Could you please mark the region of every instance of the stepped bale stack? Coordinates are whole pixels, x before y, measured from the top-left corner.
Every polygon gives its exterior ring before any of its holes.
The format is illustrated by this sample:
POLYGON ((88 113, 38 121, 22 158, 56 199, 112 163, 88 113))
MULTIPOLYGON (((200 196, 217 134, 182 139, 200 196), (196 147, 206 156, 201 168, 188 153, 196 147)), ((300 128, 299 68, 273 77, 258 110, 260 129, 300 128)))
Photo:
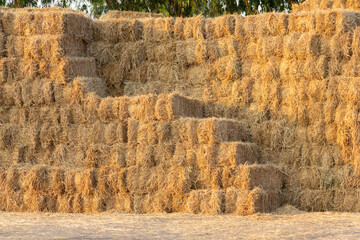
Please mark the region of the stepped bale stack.
POLYGON ((0 210, 13 211, 89 212, 115 210, 139 213, 168 212, 183 212, 209 214, 248 214, 272 211, 284 202, 309 211, 360 211, 358 195, 360 168, 358 133, 359 91, 360 1, 325 1, 309 0, 295 7, 292 13, 269 13, 252 16, 226 15, 215 18, 170 18, 154 14, 111 11, 96 21, 78 12, 54 8, 48 9, 0 10, 0 123, 0 210))

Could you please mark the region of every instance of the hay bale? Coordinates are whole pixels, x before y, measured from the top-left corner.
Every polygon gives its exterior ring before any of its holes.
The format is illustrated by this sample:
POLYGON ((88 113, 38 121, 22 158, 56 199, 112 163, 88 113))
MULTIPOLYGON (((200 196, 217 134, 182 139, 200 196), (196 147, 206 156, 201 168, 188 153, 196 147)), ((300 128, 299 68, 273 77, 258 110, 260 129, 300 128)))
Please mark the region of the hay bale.
POLYGON ((74 184, 76 188, 76 192, 80 194, 86 195, 90 195, 93 194, 96 188, 97 184, 96 172, 92 169, 84 169, 86 170, 76 172, 74 178, 74 184))
POLYGON ((80 38, 86 41, 91 41, 93 38, 93 21, 85 15, 73 12, 62 11, 58 11, 39 12, 27 12, 23 11, 13 12, 8 11, 4 13, 2 19, 6 35, 26 36, 47 34, 51 35, 62 34, 80 38))
POLYGON ((122 168, 126 167, 126 156, 127 148, 126 144, 123 144, 119 143, 121 144, 116 144, 111 147, 110 152, 110 163, 113 167, 114 166, 122 168))
POLYGON ((240 78, 241 74, 241 64, 240 59, 235 56, 230 55, 225 57, 220 58, 214 63, 213 68, 212 70, 211 68, 211 73, 215 73, 214 76, 222 81, 232 81, 240 78))
POLYGON ((313 190, 305 189, 300 192, 300 205, 301 209, 308 211, 328 211, 333 209, 334 197, 334 191, 332 190, 313 190))
POLYGON ((186 211, 190 213, 201 214, 220 214, 225 211, 224 210, 223 201, 224 203, 224 191, 220 190, 195 190, 191 191, 187 200, 186 207, 186 211))
POLYGON ((217 167, 217 159, 219 151, 219 146, 215 145, 207 144, 202 144, 198 146, 198 148, 196 154, 197 165, 202 169, 207 169, 217 167))
POLYGON ((242 140, 246 141, 248 138, 248 134, 244 126, 240 122, 233 120, 221 119, 212 118, 208 119, 203 119, 199 120, 199 124, 197 128, 197 131, 199 143, 217 143, 229 141, 242 141, 242 140))
POLYGON ((65 170, 61 168, 52 168, 51 173, 51 191, 55 193, 54 194, 58 196, 64 194, 65 192, 65 170))
POLYGON ((24 184, 25 189, 28 189, 28 191, 33 192, 46 192, 50 190, 50 173, 51 175, 50 169, 46 166, 42 165, 38 165, 30 169, 26 175, 25 181, 24 184))
MULTIPOLYGON (((175 22, 173 18, 167 17, 169 18, 154 18, 153 23, 153 39, 150 39, 153 40, 160 41, 164 41, 172 39, 174 36, 174 22, 175 22)), ((144 38, 146 40, 151 40, 145 38, 145 35, 144 38)))
POLYGON ((154 61, 158 62, 165 61, 174 61, 176 58, 176 42, 174 41, 170 41, 165 43, 159 42, 148 42, 146 45, 146 50, 147 60, 150 61, 154 61))
POLYGON ((188 98, 177 94, 173 94, 167 95, 161 94, 158 98, 155 107, 155 114, 158 120, 167 121, 172 121, 178 118, 183 117, 190 117, 199 118, 203 117, 203 104, 197 100, 188 98))
POLYGON ((127 123, 123 122, 118 122, 120 123, 109 123, 105 128, 105 136, 104 134, 105 139, 105 143, 108 145, 113 145, 119 143, 126 143, 127 141, 127 123))
POLYGON ((258 53, 260 53, 258 57, 268 57, 266 58, 275 57, 282 58, 283 54, 283 38, 280 36, 276 36, 274 37, 268 37, 260 39, 260 41, 258 41, 258 53))
POLYGON ((98 167, 106 165, 109 161, 110 147, 107 146, 99 143, 104 142, 102 141, 94 141, 95 143, 88 146, 85 153, 84 165, 87 167, 99 168, 98 167))
POLYGON ((259 147, 255 144, 249 143, 236 142, 234 143, 222 143, 220 144, 219 153, 219 166, 223 166, 236 167, 241 164, 243 164, 250 163, 248 164, 256 163, 260 161, 260 157, 261 155, 259 147))
POLYGON ((107 19, 105 20, 102 19, 94 21, 94 37, 96 41, 102 41, 113 44, 127 42, 134 42, 143 39, 144 25, 143 21, 138 20, 124 19, 107 19))
POLYGON ((242 186, 241 189, 251 190, 259 187, 265 190, 271 190, 278 191, 282 188, 283 184, 283 174, 279 168, 273 165, 250 165, 248 166, 243 166, 239 168, 239 172, 241 172, 241 179, 240 181, 242 186))
POLYGON ((136 166, 141 167, 150 168, 155 166, 156 164, 154 154, 154 146, 150 145, 138 145, 136 149, 136 166))
POLYGON ((225 198, 225 212, 230 213, 234 213, 240 215, 249 215, 258 212, 270 212, 278 208, 281 204, 281 195, 277 192, 267 192, 259 188, 257 188, 251 191, 243 190, 238 190, 231 188, 226 191, 225 198))
POLYGON ((50 70, 48 73, 50 78, 56 81, 64 83, 68 82, 72 80, 77 77, 84 77, 95 78, 97 77, 96 70, 95 59, 91 58, 72 57, 64 59, 57 63, 50 64, 50 70))
POLYGON ((130 117, 140 121, 148 122, 152 121, 156 119, 155 112, 155 105, 157 100, 157 96, 149 94, 149 95, 138 96, 130 98, 128 101, 128 109, 129 115, 130 117))
POLYGON ((334 199, 335 211, 358 212, 360 207, 359 198, 359 192, 358 190, 350 189, 338 189, 336 190, 335 191, 335 195, 334 199))

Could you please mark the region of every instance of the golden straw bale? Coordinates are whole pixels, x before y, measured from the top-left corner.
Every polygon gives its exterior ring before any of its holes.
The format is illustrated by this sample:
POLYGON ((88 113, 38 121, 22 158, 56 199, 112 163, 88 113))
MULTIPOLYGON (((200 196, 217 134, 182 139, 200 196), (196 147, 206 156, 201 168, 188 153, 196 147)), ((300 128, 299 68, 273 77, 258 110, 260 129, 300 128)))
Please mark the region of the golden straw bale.
MULTIPOLYGON (((152 39, 147 39, 144 35, 144 39, 147 40, 165 41, 173 38, 174 36, 174 22, 175 22, 173 18, 167 17, 169 18, 154 18, 153 21, 153 32, 152 39)), ((144 29, 145 28, 148 26, 144 25, 144 29)))
POLYGON ((175 18, 174 27, 174 38, 177 40, 183 40, 184 38, 184 25, 186 20, 184 20, 186 19, 181 17, 177 17, 175 18))
POLYGON ((38 60, 43 59, 51 60, 66 57, 84 57, 86 54, 86 44, 80 39, 74 38, 67 35, 46 35, 44 36, 18 37, 13 36, 7 43, 13 50, 9 52, 12 56, 25 57, 25 58, 38 60), (20 41, 23 42, 22 51, 18 52, 20 50, 14 50, 18 45, 20 41))
POLYGON ((90 167, 97 168, 99 167, 107 164, 109 160, 108 156, 110 153, 110 147, 107 146, 102 144, 96 143, 98 144, 90 144, 87 148, 86 150, 84 162, 83 162, 86 167, 90 167))
POLYGON ((234 18, 235 16, 235 25, 234 34, 236 37, 240 36, 244 36, 244 18, 245 20, 244 16, 240 15, 236 15, 235 13, 234 18))
POLYGON ((206 21, 207 26, 205 28, 208 30, 206 34, 206 38, 217 38, 228 37, 232 35, 234 35, 236 22, 235 15, 225 15, 223 16, 217 17, 213 19, 206 21))
POLYGON ((37 35, 47 34, 54 35, 59 33, 81 38, 87 41, 91 41, 93 38, 93 21, 85 15, 73 12, 60 11, 36 12, 25 12, 25 11, 13 13, 8 11, 4 13, 3 18, 4 30, 7 35, 18 35, 22 36, 37 35))
POLYGON ((14 165, 9 168, 8 168, 6 172, 5 185, 5 191, 8 192, 12 192, 21 190, 22 186, 21 182, 20 181, 21 175, 21 171, 19 168, 19 166, 14 165))
POLYGON ((133 198, 129 195, 131 194, 120 194, 116 195, 116 210, 124 212, 132 212, 133 198))
POLYGON ((203 15, 199 15, 194 18, 194 23, 192 31, 193 31, 192 36, 195 39, 199 41, 205 39, 205 25, 206 19, 203 15))
POLYGON ((309 32, 316 29, 317 24, 316 23, 316 14, 318 13, 310 12, 305 12, 307 13, 290 14, 289 17, 289 22, 288 24, 289 32, 293 32, 304 33, 309 32))
POLYGON ((116 99, 117 98, 110 97, 105 98, 101 99, 98 110, 98 114, 102 122, 107 123, 117 120, 116 107, 115 103, 116 99))
POLYGON ((136 166, 141 167, 149 168, 155 166, 156 164, 154 154, 154 146, 152 145, 138 145, 136 149, 136 166))
POLYGON ((300 196, 300 205, 301 209, 308 211, 329 211, 333 210, 334 197, 334 193, 333 190, 312 190, 306 189, 301 191, 300 196))
POLYGON ((153 145, 158 143, 157 133, 156 129, 157 125, 156 122, 152 122, 148 123, 139 123, 137 131, 137 143, 140 144, 146 144, 153 145))
POLYGON ((175 152, 175 145, 173 144, 166 143, 162 143, 154 146, 154 160, 156 164, 157 165, 162 164, 160 165, 169 166, 175 164, 181 165, 181 162, 178 162, 173 159, 175 152))
POLYGON ((190 213, 201 214, 220 214, 225 211, 224 210, 223 202, 224 198, 224 191, 220 190, 195 190, 191 191, 187 200, 186 207, 186 211, 190 213))
POLYGON ((73 195, 76 191, 75 177, 77 173, 73 170, 67 170, 65 173, 64 186, 65 184, 65 193, 69 195, 73 195))
POLYGON ((359 195, 359 191, 355 189, 336 189, 335 191, 334 204, 335 205, 334 210, 337 211, 356 212, 358 212, 360 208, 359 195))
POLYGON ((105 143, 108 145, 111 145, 119 143, 126 143, 127 141, 127 123, 123 122, 118 122, 120 123, 110 123, 105 127, 105 131, 104 135, 105 139, 105 143))
POLYGON ((207 169, 217 167, 217 159, 219 152, 219 146, 217 145, 206 144, 202 144, 198 146, 198 149, 196 153, 197 163, 198 166, 203 169, 207 169))
POLYGON ((321 35, 316 34, 304 33, 305 34, 301 34, 295 45, 295 54, 298 59, 304 59, 308 56, 318 57, 321 53, 322 42, 321 35))
MULTIPOLYGON (((359 24, 359 14, 355 11, 349 11, 343 10, 337 12, 336 25, 336 29, 337 33, 343 34, 345 33, 354 31, 359 24)), ((326 25, 331 24, 331 22, 330 22, 326 25)))
POLYGON ((277 16, 277 21, 276 32, 279 34, 283 36, 287 34, 288 34, 289 30, 289 15, 285 13, 279 13, 277 16))
POLYGON ((233 81, 239 79, 241 75, 241 63, 239 58, 235 56, 230 55, 225 57, 220 58, 214 63, 213 68, 211 71, 214 75, 215 76, 222 81, 233 81))
POLYGON ((110 152, 110 161, 109 159, 111 166, 121 167, 120 168, 126 167, 126 156, 127 148, 126 144, 120 143, 119 144, 115 144, 111 147, 110 152))
POLYGON ((270 212, 278 208, 281 204, 281 197, 279 191, 266 191, 260 188, 255 189, 251 191, 242 192, 244 191, 239 191, 237 202, 237 209, 236 214, 243 215, 247 215, 252 214, 258 212, 270 212))
POLYGON ((25 204, 27 206, 27 210, 34 212, 39 212, 48 211, 47 206, 47 200, 48 200, 44 194, 34 193, 33 191, 29 190, 24 193, 24 206, 25 204))
POLYGON ((254 37, 256 36, 257 28, 257 23, 256 25, 257 20, 257 16, 255 15, 252 15, 244 17, 244 24, 243 26, 245 35, 248 37, 254 37))
POLYGON ((85 169, 81 171, 77 171, 75 175, 74 182, 76 188, 76 192, 79 193, 81 193, 85 195, 89 195, 94 193, 96 186, 96 180, 97 182, 96 176, 96 172, 92 169, 85 169))
POLYGON ((241 164, 249 163, 250 164, 259 162, 260 158, 260 151, 259 147, 255 144, 251 143, 234 142, 232 143, 222 143, 220 144, 219 155, 218 162, 219 160, 219 166, 222 166, 235 167, 241 164))
POLYGON ((49 73, 50 78, 56 81, 63 82, 68 82, 72 80, 73 80, 73 78, 81 76, 86 77, 93 77, 93 78, 97 77, 96 71, 95 60, 92 58, 70 57, 72 58, 67 58, 57 63, 52 63, 50 67, 51 69, 49 73))
POLYGON ((256 165, 240 166, 239 169, 241 173, 241 179, 240 181, 241 185, 241 189, 249 190, 259 187, 266 190, 278 190, 282 188, 283 184, 283 174, 281 171, 281 169, 276 166, 271 164, 265 165, 256 165))
POLYGON ((268 57, 266 58, 273 57, 280 57, 280 59, 283 55, 283 38, 280 36, 276 36, 274 37, 268 37, 259 39, 258 44, 258 54, 261 54, 258 56, 259 58, 264 57, 268 57))
POLYGON ((185 167, 174 166, 169 169, 169 171, 166 177, 166 188, 169 192, 176 193, 182 195, 186 194, 186 193, 190 192, 191 184, 192 184, 191 179, 191 168, 185 167))
POLYGON ((129 116, 140 121, 148 122, 156 119, 155 112, 155 107, 157 99, 157 96, 149 94, 150 95, 147 95, 132 97, 128 100, 128 108, 129 116))
POLYGON ((111 167, 109 167, 105 166, 107 167, 102 167, 97 170, 96 175, 97 181, 96 190, 98 195, 103 196, 113 195, 118 193, 118 172, 117 174, 118 169, 111 167))
POLYGON ((158 122, 156 128, 157 139, 158 143, 162 144, 173 143, 174 141, 174 139, 172 139, 172 132, 171 123, 167 122, 158 122))
POLYGON ((213 41, 216 45, 217 51, 217 57, 213 57, 213 59, 217 59, 219 56, 219 58, 224 57, 228 55, 236 55, 238 51, 238 44, 235 38, 231 37, 228 37, 224 38, 220 38, 213 41))
POLYGON ((192 144, 193 145, 198 143, 197 129, 198 127, 199 119, 185 118, 179 118, 181 119, 172 122, 171 125, 171 129, 172 139, 176 142, 192 144))
POLYGON ((190 117, 199 118, 203 117, 203 104, 195 99, 187 98, 183 96, 177 94, 173 94, 167 95, 162 94, 158 96, 158 98, 155 107, 155 114, 158 120, 167 121, 172 121, 178 118, 183 117, 190 117))
POLYGON ((16 125, 8 124, 4 124, 0 129, 1 136, 0 141, 0 148, 3 149, 8 149, 15 145, 14 144, 16 140, 16 134, 18 130, 17 126, 16 125))
POLYGON ((295 58, 295 49, 297 46, 297 44, 296 44, 301 35, 302 34, 296 33, 292 33, 285 37, 284 42, 284 57, 287 57, 285 58, 290 59, 295 58))
POLYGON ((174 41, 170 41, 166 43, 156 42, 146 43, 147 60, 152 61, 160 62, 161 61, 174 61, 176 58, 176 42, 174 41))
POLYGON ((211 118, 209 119, 203 119, 199 120, 199 124, 197 130, 198 137, 199 143, 217 143, 227 141, 246 141, 249 137, 247 131, 242 124, 243 123, 233 120, 211 118))
POLYGON ((56 195, 61 195, 65 193, 65 170, 61 168, 52 168, 51 173, 51 191, 56 195))
POLYGON ((38 165, 33 167, 27 172, 24 184, 25 185, 23 186, 31 192, 46 192, 50 190, 50 178, 51 170, 46 166, 42 165, 38 165))
POLYGON ((72 212, 75 213, 83 213, 84 211, 84 198, 81 193, 77 193, 72 200, 72 212))
POLYGON ((7 52, 7 56, 12 57, 24 57, 25 53, 24 52, 24 46, 27 42, 28 41, 26 37, 18 36, 16 36, 12 35, 8 37, 6 43, 4 41, 6 52, 7 52))
POLYGON ((108 95, 108 92, 106 84, 104 80, 100 78, 94 77, 76 77, 71 84, 70 88, 69 90, 65 89, 65 91, 69 91, 66 94, 72 95, 72 97, 70 96, 67 98, 72 99, 71 102, 75 102, 84 101, 89 93, 94 93, 100 97, 104 97, 108 95), (74 100, 78 97, 78 101, 74 100))
POLYGON ((102 41, 113 44, 121 42, 134 42, 143 39, 144 24, 141 20, 119 19, 114 19, 100 20, 94 20, 94 37, 96 41, 102 41))
MULTIPOLYGON (((332 37, 329 44, 330 44, 330 51, 333 57, 334 57, 339 61, 343 60, 344 59, 349 59, 352 55, 352 49, 353 35, 350 33, 346 33, 342 34, 337 34, 332 37)), ((356 44, 356 40, 355 43, 353 44, 356 44)), ((353 36, 356 37, 356 35, 353 36)))
POLYGON ((139 125, 139 121, 138 121, 134 119, 129 119, 128 124, 128 129, 127 133, 128 139, 127 139, 129 144, 133 145, 137 144, 138 140, 138 133, 139 125))
POLYGON ((72 211, 72 202, 74 198, 73 196, 69 195, 57 195, 57 211, 63 213, 71 213, 72 211))

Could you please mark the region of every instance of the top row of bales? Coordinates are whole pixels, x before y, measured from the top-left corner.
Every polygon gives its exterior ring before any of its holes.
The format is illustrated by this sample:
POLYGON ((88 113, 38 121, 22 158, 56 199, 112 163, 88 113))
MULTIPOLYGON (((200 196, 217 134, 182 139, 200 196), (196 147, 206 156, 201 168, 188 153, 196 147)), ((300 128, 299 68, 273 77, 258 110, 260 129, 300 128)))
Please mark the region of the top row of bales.
POLYGON ((285 35, 292 32, 305 32, 314 31, 321 34, 330 35, 337 33, 345 33, 351 31, 360 25, 360 13, 355 11, 339 10, 304 12, 290 14, 280 13, 269 13, 244 17, 239 15, 226 15, 214 18, 207 18, 200 16, 189 18, 166 18, 155 15, 139 13, 141 18, 137 19, 127 12, 121 13, 111 12, 103 18, 95 21, 84 14, 68 10, 60 10, 56 9, 47 9, 47 11, 26 9, 24 10, 0 10, 0 18, 2 21, 5 35, 25 36, 40 35, 56 35, 63 34, 79 38, 86 41, 92 41, 95 36, 95 41, 104 41, 113 43, 120 42, 143 40, 164 41, 171 39, 186 39, 193 38, 198 40, 220 38, 232 35, 246 37, 253 37, 285 35), (117 17, 116 14, 123 14, 131 16, 129 17, 117 17))
POLYGON ((360 8, 360 1, 358 0, 308 0, 303 3, 298 5, 293 5, 293 10, 294 12, 305 11, 312 11, 322 9, 320 10, 333 9, 342 9, 355 10, 359 10, 360 8))
POLYGON ((80 39, 89 42, 93 40, 94 31, 94 25, 93 20, 83 13, 69 10, 60 10, 57 8, 52 8, 44 10, 38 9, 31 10, 31 9, 16 10, 4 9, 0 9, 0 17, 5 35, 23 36, 46 35, 66 35, 80 39))
POLYGON ((192 38, 197 40, 208 39, 213 39, 231 36, 236 36, 250 38, 255 38, 267 36, 281 36, 296 32, 302 33, 307 32, 314 32, 325 35, 342 34, 353 31, 356 27, 360 25, 360 12, 343 10, 331 10, 329 11, 324 11, 302 12, 290 14, 282 13, 269 13, 244 17, 236 14, 232 15, 226 15, 214 18, 206 18, 202 15, 191 18, 147 18, 137 19, 121 18, 117 19, 113 18, 108 18, 99 20, 95 20, 95 41, 103 41, 111 43, 126 42, 132 42, 140 40, 151 41, 167 41, 172 39, 179 40, 192 38))

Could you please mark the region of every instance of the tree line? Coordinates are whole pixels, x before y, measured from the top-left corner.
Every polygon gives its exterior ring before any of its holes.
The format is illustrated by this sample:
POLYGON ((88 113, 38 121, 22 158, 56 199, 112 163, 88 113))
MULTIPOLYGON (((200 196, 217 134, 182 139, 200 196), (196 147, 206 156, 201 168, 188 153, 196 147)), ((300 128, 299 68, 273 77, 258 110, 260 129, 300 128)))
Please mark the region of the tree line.
POLYGON ((68 7, 85 12, 92 16, 97 17, 105 13, 109 10, 135 11, 146 12, 161 13, 166 16, 183 17, 188 17, 200 14, 209 17, 213 17, 228 13, 236 13, 246 15, 256 14, 262 12, 267 12, 276 11, 281 12, 285 11, 287 12, 291 11, 292 4, 302 3, 305 0, 9 0, 0 0, 0 5, 8 7, 20 8, 27 7, 46 7, 55 6, 68 7))

